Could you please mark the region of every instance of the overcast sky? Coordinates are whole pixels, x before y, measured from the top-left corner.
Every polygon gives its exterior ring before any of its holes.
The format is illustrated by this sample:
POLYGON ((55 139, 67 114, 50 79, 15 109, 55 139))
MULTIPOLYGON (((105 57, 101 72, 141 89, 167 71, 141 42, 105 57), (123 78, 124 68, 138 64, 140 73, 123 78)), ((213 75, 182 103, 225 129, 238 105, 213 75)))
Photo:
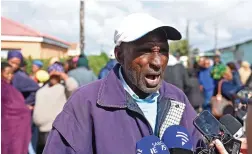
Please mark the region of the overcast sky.
MULTIPOLYGON (((218 27, 218 46, 221 47, 252 38, 252 20, 251 16, 252 12, 252 0, 165 0, 161 1, 157 0, 153 1, 147 0, 86 0, 85 7, 85 36, 86 44, 85 51, 89 54, 99 54, 102 48, 107 51, 113 49, 113 36, 115 28, 123 17, 134 12, 146 12, 159 19, 168 25, 175 26, 182 34, 185 38, 185 33, 187 20, 190 20, 190 44, 202 50, 207 50, 213 48, 214 44, 214 24, 217 23, 218 27)), ((3 16, 14 20, 31 27, 41 32, 55 36, 70 42, 78 42, 79 38, 79 0, 2 0, 1 12, 3 16)))

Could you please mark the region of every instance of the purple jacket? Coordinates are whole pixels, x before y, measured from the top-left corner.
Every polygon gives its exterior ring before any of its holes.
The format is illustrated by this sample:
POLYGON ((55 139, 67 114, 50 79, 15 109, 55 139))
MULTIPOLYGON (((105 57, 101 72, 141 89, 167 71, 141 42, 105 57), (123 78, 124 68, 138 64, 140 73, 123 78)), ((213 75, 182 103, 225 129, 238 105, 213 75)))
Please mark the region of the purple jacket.
POLYGON ((157 130, 156 133, 152 131, 151 127, 138 106, 130 96, 126 92, 121 84, 118 76, 119 64, 117 64, 107 77, 80 88, 70 97, 63 110, 57 117, 53 124, 53 128, 48 138, 43 154, 132 154, 136 152, 136 142, 140 140, 142 137, 154 134, 160 137, 165 129, 170 125, 177 124, 179 118, 179 124, 187 128, 192 138, 195 147, 197 142, 201 137, 199 133, 193 125, 193 120, 197 115, 183 92, 174 86, 163 81, 160 91, 160 95, 158 99, 157 130), (182 114, 180 118, 180 110, 182 114))

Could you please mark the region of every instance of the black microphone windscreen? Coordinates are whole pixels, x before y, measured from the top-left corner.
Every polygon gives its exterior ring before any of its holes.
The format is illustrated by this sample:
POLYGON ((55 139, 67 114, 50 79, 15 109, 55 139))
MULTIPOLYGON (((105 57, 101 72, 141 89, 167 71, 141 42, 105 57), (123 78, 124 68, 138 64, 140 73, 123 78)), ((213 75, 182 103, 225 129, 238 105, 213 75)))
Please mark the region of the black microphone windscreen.
POLYGON ((223 115, 229 114, 234 115, 235 114, 235 110, 233 106, 234 105, 227 105, 223 110, 223 115))
POLYGON ((178 148, 171 148, 173 149, 169 149, 170 153, 171 154, 194 154, 194 152, 190 150, 186 149, 178 148))
POLYGON ((219 120, 221 124, 223 124, 232 135, 236 134, 242 127, 242 125, 236 118, 235 119, 232 115, 228 114, 220 118, 220 120, 219 120))

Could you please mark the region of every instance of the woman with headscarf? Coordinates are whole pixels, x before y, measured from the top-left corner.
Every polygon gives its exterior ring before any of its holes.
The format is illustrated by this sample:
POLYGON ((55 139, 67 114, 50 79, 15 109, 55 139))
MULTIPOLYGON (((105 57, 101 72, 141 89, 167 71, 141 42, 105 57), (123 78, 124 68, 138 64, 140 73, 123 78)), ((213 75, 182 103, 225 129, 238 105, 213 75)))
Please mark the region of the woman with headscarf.
MULTIPOLYGON (((20 64, 23 63, 24 60, 22 55, 20 51, 16 50, 14 50, 9 52, 7 58, 9 65, 11 65, 14 70, 14 74, 12 82, 12 85, 20 92, 21 92, 25 100, 25 103, 30 110, 34 110, 33 109, 35 102, 35 98, 36 92, 39 88, 38 84, 29 77, 25 72, 20 69, 20 64)), ((32 141, 33 149, 37 148, 35 146, 35 145, 37 141, 37 129, 33 123, 32 126, 32 141)))
POLYGON ((37 154, 42 154, 47 138, 47 137, 49 133, 52 128, 52 124, 58 114, 62 111, 63 107, 66 102, 66 100, 65 87, 60 83, 61 79, 61 76, 56 72, 60 73, 64 72, 63 66, 57 63, 53 63, 48 69, 48 73, 50 74, 50 78, 48 83, 43 86, 42 88, 37 91, 36 98, 36 105, 34 109, 33 119, 35 124, 39 127, 39 138, 37 148, 37 154))
POLYGON ((43 66, 43 62, 39 60, 34 60, 32 63, 32 74, 30 76, 35 82, 39 82, 38 81, 36 78, 36 74, 43 66))
POLYGON ((250 76, 252 71, 251 70, 250 65, 247 61, 243 61, 241 64, 241 66, 239 70, 239 72, 241 79, 242 84, 245 85, 250 76))
POLYGON ((1 135, 2 133, 1 142, 1 153, 4 154, 27 154, 28 152, 28 147, 31 137, 31 111, 25 106, 25 102, 24 98, 20 92, 10 84, 12 79, 13 74, 13 70, 11 66, 7 63, 1 63, 1 135))
POLYGON ((24 96, 26 105, 27 105, 31 110, 35 102, 35 94, 36 92, 39 88, 38 84, 31 79, 26 73, 21 70, 20 69, 20 65, 23 61, 23 57, 20 51, 17 51, 16 50, 8 52, 8 55, 7 59, 9 64, 13 67, 14 71, 14 76, 12 81, 12 85, 20 91, 23 95, 24 96))

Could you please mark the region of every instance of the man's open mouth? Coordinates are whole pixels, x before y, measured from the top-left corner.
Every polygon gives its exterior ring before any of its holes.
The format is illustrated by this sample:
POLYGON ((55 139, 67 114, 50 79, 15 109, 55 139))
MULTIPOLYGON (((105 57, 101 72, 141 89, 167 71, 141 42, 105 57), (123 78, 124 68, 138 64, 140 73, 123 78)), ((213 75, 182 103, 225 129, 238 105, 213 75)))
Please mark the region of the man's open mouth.
POLYGON ((149 74, 145 76, 145 80, 147 84, 148 87, 155 87, 159 84, 160 80, 160 74, 149 74))

